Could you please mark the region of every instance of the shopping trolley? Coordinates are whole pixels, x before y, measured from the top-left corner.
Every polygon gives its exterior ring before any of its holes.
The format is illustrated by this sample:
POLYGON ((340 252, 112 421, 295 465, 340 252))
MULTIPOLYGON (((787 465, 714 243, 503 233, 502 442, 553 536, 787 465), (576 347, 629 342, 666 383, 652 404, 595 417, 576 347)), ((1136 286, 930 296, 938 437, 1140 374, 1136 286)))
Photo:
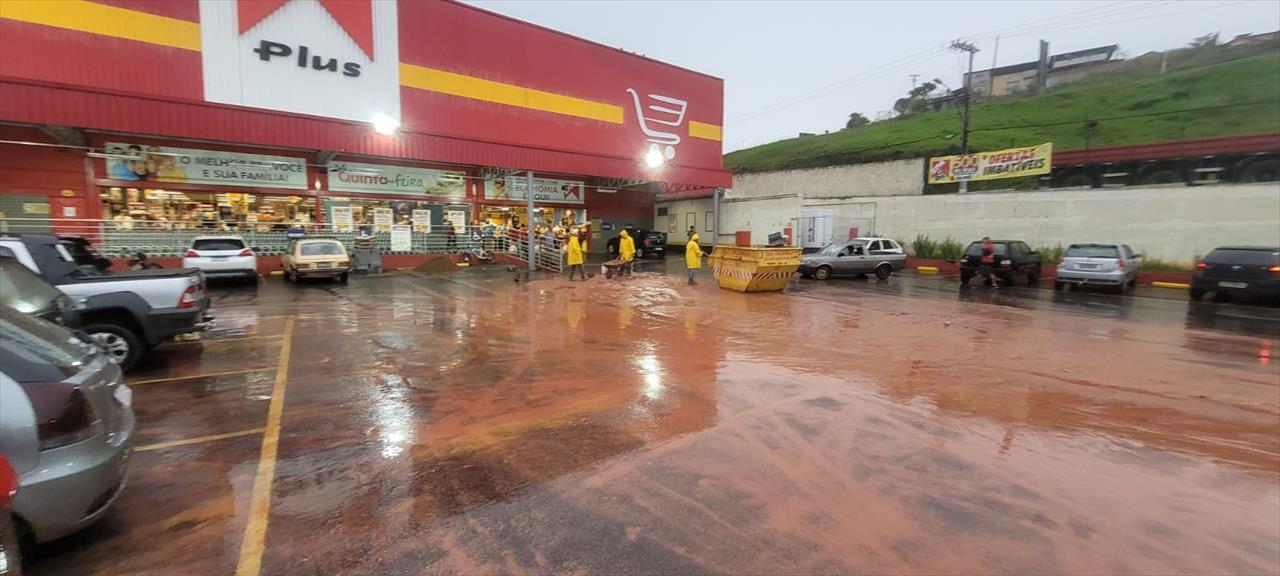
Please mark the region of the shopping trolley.
POLYGON ((650 143, 649 151, 659 151, 668 160, 675 159, 675 146, 681 142, 680 134, 673 132, 667 132, 665 127, 677 128, 683 123, 687 107, 687 101, 656 94, 647 94, 648 99, 652 101, 647 107, 642 104, 640 94, 628 87, 627 91, 632 97, 641 129, 650 143))

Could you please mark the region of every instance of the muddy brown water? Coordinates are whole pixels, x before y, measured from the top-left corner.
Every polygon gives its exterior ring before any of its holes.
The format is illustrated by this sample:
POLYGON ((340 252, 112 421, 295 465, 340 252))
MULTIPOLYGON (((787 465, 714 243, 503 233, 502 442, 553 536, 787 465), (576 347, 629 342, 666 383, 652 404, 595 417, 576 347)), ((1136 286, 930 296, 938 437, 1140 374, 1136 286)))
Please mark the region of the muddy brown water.
MULTIPOLYGON (((855 573, 1275 573, 1280 570, 1280 364, 1260 355, 1269 337, 986 303, 888 294, 849 283, 778 294, 734 294, 657 273, 624 281, 540 279, 517 285, 507 273, 479 270, 439 277, 403 274, 353 278, 348 286, 321 282, 219 291, 219 328, 202 342, 169 345, 131 380, 211 375, 135 386, 140 445, 263 427, 287 316, 296 318, 263 563, 263 574, 686 573, 814 574, 855 573)), ((259 452, 260 434, 135 453, 129 486, 106 519, 77 536, 39 549, 31 574, 231 573, 237 564, 259 452)))

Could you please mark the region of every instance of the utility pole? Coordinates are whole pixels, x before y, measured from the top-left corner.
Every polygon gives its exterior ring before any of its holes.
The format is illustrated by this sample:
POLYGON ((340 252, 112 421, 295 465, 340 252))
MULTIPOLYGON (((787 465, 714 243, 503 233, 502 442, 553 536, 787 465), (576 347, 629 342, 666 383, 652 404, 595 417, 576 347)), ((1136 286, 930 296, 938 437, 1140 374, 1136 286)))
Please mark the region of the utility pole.
MULTIPOLYGON (((955 51, 968 52, 968 72, 964 77, 965 93, 965 104, 963 114, 962 141, 962 154, 969 155, 969 137, 970 111, 972 99, 972 80, 974 54, 980 50, 972 43, 956 40, 951 43, 950 48, 955 51)), ((960 193, 967 193, 967 180, 962 180, 959 184, 960 193)))
POLYGON ((1000 38, 997 34, 994 40, 993 56, 992 63, 991 67, 993 70, 998 67, 998 56, 999 42, 1000 38))
POLYGON ((917 80, 920 75, 918 74, 910 74, 909 76, 911 80, 912 84, 912 89, 913 93, 915 88, 917 84, 917 80))

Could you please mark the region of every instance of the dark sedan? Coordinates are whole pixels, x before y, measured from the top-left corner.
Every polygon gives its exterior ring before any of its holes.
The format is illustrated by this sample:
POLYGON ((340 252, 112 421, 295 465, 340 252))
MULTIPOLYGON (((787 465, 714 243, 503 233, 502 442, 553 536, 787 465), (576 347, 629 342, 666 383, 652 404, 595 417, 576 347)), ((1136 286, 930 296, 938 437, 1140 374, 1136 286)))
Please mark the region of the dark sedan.
POLYGON ((1196 265, 1190 289, 1190 299, 1198 301, 1211 291, 1220 299, 1233 296, 1244 296, 1280 300, 1280 247, 1239 246, 1217 247, 1196 265))

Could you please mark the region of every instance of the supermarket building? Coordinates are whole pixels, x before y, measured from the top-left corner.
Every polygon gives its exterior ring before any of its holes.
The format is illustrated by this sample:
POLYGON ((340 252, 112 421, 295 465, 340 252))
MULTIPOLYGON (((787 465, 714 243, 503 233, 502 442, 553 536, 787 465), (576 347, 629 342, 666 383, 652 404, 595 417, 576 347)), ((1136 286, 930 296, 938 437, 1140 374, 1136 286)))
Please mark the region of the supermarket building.
POLYGON ((728 187, 732 176, 722 168, 722 80, 447 0, 5 0, 0 3, 0 222, 45 219, 53 232, 72 231, 72 221, 109 221, 102 224, 229 230, 276 230, 299 225, 357 226, 421 223, 427 228, 478 223, 589 226, 594 252, 627 224, 649 227, 655 195, 728 187), (527 211, 530 182, 537 208, 527 211))

